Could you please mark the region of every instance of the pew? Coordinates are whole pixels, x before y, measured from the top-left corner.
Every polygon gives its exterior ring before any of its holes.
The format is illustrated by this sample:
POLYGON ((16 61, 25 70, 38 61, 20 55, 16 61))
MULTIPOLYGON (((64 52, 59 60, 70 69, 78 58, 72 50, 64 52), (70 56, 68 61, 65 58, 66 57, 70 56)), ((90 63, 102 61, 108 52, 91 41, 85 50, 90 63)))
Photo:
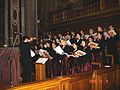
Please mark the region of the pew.
POLYGON ((21 85, 11 88, 7 89, 10 90, 119 90, 118 88, 120 87, 118 87, 120 84, 120 76, 119 78, 120 70, 120 66, 115 66, 113 67, 107 68, 103 68, 95 70, 94 70, 87 72, 80 73, 75 75, 65 76, 55 78, 41 81, 33 82, 34 83, 29 83, 21 85))
POLYGON ((118 82, 118 71, 117 73, 118 68, 116 65, 115 67, 102 69, 97 70, 96 76, 97 78, 96 82, 98 82, 96 86, 97 86, 97 90, 119 90, 117 88, 118 86, 116 82, 118 82))
POLYGON ((70 78, 68 77, 64 78, 60 77, 58 78, 56 78, 43 81, 39 82, 29 83, 30 84, 19 85, 19 86, 8 89, 9 90, 65 90, 62 88, 67 88, 67 90, 71 90, 69 88, 69 83, 68 82, 70 78))

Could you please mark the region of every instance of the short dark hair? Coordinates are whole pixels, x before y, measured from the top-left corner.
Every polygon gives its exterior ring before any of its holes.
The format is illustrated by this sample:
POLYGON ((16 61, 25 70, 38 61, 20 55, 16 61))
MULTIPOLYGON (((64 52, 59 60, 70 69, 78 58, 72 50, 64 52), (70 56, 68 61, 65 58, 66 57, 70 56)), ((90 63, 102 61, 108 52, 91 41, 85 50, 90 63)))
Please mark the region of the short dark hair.
POLYGON ((25 39, 31 39, 27 36, 23 36, 22 39, 23 42, 25 39))

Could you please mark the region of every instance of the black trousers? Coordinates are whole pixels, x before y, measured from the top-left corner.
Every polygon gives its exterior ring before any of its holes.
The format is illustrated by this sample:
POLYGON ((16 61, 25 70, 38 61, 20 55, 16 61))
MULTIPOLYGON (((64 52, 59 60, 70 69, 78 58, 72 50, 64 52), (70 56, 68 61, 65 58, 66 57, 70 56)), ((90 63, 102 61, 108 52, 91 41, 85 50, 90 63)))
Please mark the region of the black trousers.
POLYGON ((32 64, 30 63, 22 63, 23 73, 22 71, 23 81, 24 83, 29 82, 31 81, 31 77, 32 69, 31 70, 32 64))

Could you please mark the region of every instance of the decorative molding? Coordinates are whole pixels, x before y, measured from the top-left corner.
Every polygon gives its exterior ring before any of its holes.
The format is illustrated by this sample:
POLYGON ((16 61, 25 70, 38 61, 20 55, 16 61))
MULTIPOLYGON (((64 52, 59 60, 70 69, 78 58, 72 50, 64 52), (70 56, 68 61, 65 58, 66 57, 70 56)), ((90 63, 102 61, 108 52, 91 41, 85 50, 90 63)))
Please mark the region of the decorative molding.
POLYGON ((15 23, 13 22, 18 23, 19 23, 19 7, 11 7, 11 22, 15 23))
MULTIPOLYGON (((20 12, 19 5, 19 0, 11 0, 10 3, 10 29, 9 33, 10 31, 9 37, 12 37, 14 39, 10 40, 10 46, 12 46, 15 38, 14 32, 20 32, 20 23, 19 19, 20 21, 19 16, 19 10, 20 12)), ((20 35, 17 39, 16 45, 18 45, 20 41, 20 35)))

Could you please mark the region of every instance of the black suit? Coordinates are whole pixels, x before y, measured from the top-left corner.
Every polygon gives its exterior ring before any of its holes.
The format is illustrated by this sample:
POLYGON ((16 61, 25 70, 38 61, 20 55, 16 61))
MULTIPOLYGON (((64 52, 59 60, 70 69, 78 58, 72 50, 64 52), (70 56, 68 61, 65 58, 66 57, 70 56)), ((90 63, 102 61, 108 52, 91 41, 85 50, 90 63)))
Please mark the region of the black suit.
POLYGON ((108 40, 107 38, 107 47, 108 53, 113 54, 115 61, 116 64, 119 64, 119 57, 117 49, 117 42, 119 39, 119 35, 117 34, 116 36, 112 37, 111 36, 108 40))
POLYGON ((105 50, 106 42, 104 36, 101 40, 97 40, 98 45, 99 43, 100 49, 101 50, 98 50, 100 54, 101 51, 102 55, 102 61, 104 66, 106 63, 106 55, 105 50))
POLYGON ((31 76, 32 68, 31 70, 32 64, 32 62, 30 54, 30 44, 28 43, 22 42, 19 47, 21 56, 20 59, 21 64, 23 69, 23 82, 30 82, 31 80, 31 76))
POLYGON ((74 51, 74 48, 71 46, 66 45, 64 48, 62 46, 63 51, 68 54, 72 54, 70 53, 74 51))

